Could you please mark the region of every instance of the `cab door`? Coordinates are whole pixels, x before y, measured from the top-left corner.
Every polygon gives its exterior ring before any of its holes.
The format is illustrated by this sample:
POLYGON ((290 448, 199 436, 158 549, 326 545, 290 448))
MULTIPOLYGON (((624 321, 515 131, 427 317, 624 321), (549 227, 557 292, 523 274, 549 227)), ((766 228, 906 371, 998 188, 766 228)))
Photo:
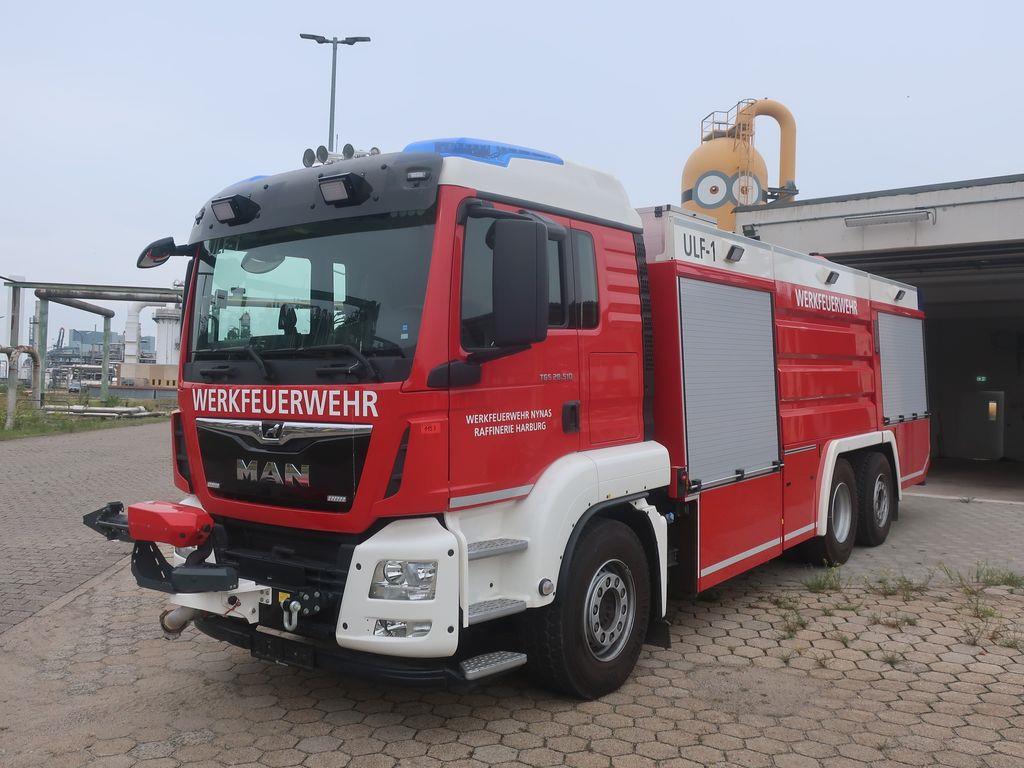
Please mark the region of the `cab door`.
MULTIPOLYGON (((541 473, 559 457, 578 451, 580 415, 578 337, 570 317, 572 287, 567 250, 566 223, 549 218, 548 256, 549 324, 547 339, 522 350, 480 362, 479 382, 463 386, 454 381, 450 393, 451 509, 459 509, 526 496, 541 473)), ((492 250, 486 237, 495 219, 486 215, 474 215, 458 228, 454 257, 452 349, 460 350, 457 357, 465 361, 475 351, 491 357, 493 350, 492 250)))

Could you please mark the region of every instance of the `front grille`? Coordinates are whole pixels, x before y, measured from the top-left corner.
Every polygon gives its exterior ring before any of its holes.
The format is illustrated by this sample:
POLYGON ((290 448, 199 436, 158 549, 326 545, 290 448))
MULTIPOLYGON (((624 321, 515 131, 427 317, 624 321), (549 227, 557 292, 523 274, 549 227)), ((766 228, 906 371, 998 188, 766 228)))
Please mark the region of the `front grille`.
POLYGON ((346 512, 351 509, 369 445, 369 430, 362 434, 296 437, 280 444, 264 444, 251 435, 225 431, 245 422, 218 423, 209 420, 198 425, 199 444, 209 492, 220 498, 284 507, 318 511, 346 512))

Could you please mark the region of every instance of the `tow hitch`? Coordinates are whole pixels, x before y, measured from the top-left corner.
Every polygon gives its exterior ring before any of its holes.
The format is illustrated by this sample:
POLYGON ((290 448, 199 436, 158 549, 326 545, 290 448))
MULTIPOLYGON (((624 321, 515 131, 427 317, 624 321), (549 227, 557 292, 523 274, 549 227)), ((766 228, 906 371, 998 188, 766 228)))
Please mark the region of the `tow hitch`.
POLYGON ((148 502, 132 505, 125 511, 122 502, 110 502, 102 508, 83 516, 83 524, 109 539, 134 543, 131 566, 132 572, 140 586, 168 593, 191 593, 229 591, 238 588, 238 575, 234 568, 205 563, 213 548, 214 521, 203 509, 165 502, 148 502), (159 548, 158 543, 170 544, 177 547, 195 546, 184 563, 176 568, 170 565, 159 548))

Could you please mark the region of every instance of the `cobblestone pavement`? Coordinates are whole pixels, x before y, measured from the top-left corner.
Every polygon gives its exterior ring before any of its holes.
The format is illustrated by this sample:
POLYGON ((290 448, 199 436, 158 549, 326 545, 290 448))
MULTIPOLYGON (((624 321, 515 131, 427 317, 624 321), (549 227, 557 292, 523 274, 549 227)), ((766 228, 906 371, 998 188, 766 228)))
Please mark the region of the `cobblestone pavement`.
MULTIPOLYGON (((909 498, 887 544, 873 550, 858 549, 840 573, 810 570, 781 559, 696 600, 671 603, 673 648, 644 650, 637 671, 622 690, 598 701, 583 703, 553 696, 531 686, 525 675, 511 675, 471 690, 443 691, 364 683, 264 663, 189 629, 177 642, 162 639, 157 624, 161 596, 136 588, 125 566, 22 621, 0 637, 0 766, 272 766, 345 767, 530 765, 535 766, 739 766, 768 768, 939 765, 1002 768, 1024 766, 1024 590, 1012 573, 1024 573, 1024 512, 1018 507, 909 498), (979 560, 1008 567, 975 570, 979 560)), ((141 428, 113 431, 125 441, 144 439, 141 428)), ((72 485, 70 523, 80 527, 72 485)), ((69 579, 66 562, 58 561, 55 579, 69 579)), ((110 469, 106 488, 120 472, 110 469)))
POLYGON ((0 442, 0 613, 0 634, 102 571, 130 552, 129 544, 110 544, 80 524, 82 515, 112 500, 136 500, 152 498, 181 498, 170 481, 170 435, 168 423, 161 423, 0 442))

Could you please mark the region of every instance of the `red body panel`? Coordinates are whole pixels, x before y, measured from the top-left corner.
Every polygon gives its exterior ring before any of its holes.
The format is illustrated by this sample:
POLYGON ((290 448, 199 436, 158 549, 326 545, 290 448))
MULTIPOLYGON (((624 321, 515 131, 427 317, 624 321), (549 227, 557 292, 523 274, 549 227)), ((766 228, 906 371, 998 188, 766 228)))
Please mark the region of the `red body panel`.
POLYGON ((705 491, 700 494, 699 515, 699 574, 698 589, 703 590, 782 553, 782 520, 780 514, 782 503, 782 486, 780 473, 774 473, 705 491))

